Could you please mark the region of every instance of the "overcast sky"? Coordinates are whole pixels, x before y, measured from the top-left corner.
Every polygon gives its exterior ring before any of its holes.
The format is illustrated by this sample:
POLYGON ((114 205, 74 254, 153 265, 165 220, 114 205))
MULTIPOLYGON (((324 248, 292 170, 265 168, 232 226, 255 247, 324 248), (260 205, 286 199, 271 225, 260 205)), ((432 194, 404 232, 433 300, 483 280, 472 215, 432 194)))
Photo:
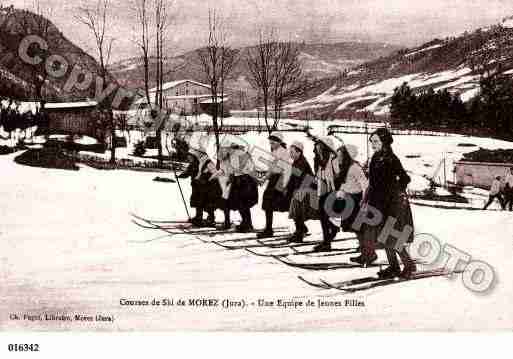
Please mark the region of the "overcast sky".
MULTIPOLYGON (((168 54, 173 55, 205 45, 208 19, 208 7, 215 8, 225 18, 232 35, 231 42, 235 45, 254 44, 256 30, 265 25, 271 25, 279 28, 283 37, 311 42, 330 42, 351 40, 381 42, 407 46, 414 46, 437 37, 451 36, 499 22, 504 17, 513 15, 513 0, 329 0, 169 0, 174 4, 171 9, 175 19, 169 31, 168 54)), ((80 6, 96 4, 96 0, 39 0, 45 13, 50 9, 49 17, 63 32, 67 37, 90 53, 94 50, 92 36, 83 25, 78 23, 74 18, 80 6)), ((139 55, 133 42, 134 37, 135 16, 129 5, 136 0, 110 0, 112 5, 110 21, 112 36, 116 38, 113 59, 118 60, 139 55)), ((11 4, 29 9, 33 8, 34 0, 0 0, 4 4, 11 4)))

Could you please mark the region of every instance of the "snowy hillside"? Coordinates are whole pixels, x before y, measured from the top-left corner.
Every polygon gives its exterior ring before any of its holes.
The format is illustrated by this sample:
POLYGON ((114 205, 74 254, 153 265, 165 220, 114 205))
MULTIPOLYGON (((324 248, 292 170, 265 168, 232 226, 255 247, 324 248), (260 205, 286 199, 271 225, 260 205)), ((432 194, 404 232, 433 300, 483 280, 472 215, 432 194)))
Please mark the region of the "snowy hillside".
POLYGON ((436 90, 447 89, 452 92, 456 92, 460 95, 461 99, 465 102, 475 96, 479 90, 479 75, 472 74, 472 71, 467 67, 462 67, 458 69, 444 71, 433 73, 418 73, 410 74, 399 77, 382 80, 371 80, 364 83, 357 82, 349 86, 339 88, 335 86, 315 97, 305 101, 289 104, 286 108, 290 112, 303 111, 312 108, 324 108, 336 106, 334 112, 349 108, 353 108, 357 111, 368 111, 377 114, 385 114, 389 112, 389 101, 396 87, 399 87, 402 83, 407 82, 412 89, 422 89, 428 87, 432 87, 436 90))
MULTIPOLYGON (((48 27, 46 34, 39 34, 39 36, 45 38, 48 46, 46 56, 62 56, 67 62, 67 71, 78 65, 82 69, 87 70, 94 74, 99 72, 99 65, 94 58, 69 40, 49 19, 28 10, 11 7, 4 7, 0 13, 0 23, 2 32, 0 38, 0 48, 2 55, 2 60, 0 64, 0 96, 8 98, 28 99, 34 97, 35 78, 41 78, 45 70, 45 63, 36 66, 22 60, 18 54, 20 47, 20 39, 29 34, 36 35, 35 28, 41 28, 42 24, 48 27), (24 26, 30 26, 27 30, 24 26)), ((62 91, 72 71, 68 71, 66 76, 45 76, 44 92, 47 99, 59 100, 77 98, 93 97, 95 89, 91 87, 84 89, 74 87, 67 91, 62 91)), ((116 84, 115 79, 109 76, 109 81, 116 84)))
POLYGON ((481 72, 484 67, 499 67, 507 74, 513 74, 513 21, 510 16, 498 24, 485 29, 478 29, 471 33, 467 32, 458 36, 433 40, 415 48, 400 50, 391 55, 374 60, 353 68, 346 76, 326 80, 318 85, 319 90, 316 94, 289 102, 287 109, 293 112, 309 111, 333 118, 344 118, 344 109, 356 112, 367 111, 376 114, 387 114, 389 110, 389 101, 394 89, 406 81, 416 92, 431 88, 435 90, 446 89, 450 92, 459 95, 465 103, 478 94, 481 72))
MULTIPOLYGON (((0 156, 3 182, 0 188, 2 224, 0 228, 0 275, 2 279, 0 309, 1 313, 109 315, 114 317, 114 323, 11 320, 5 315, 0 317, 0 330, 120 330, 124 331, 175 330, 397 330, 470 330, 511 329, 513 310, 510 304, 513 293, 513 274, 511 236, 513 229, 513 218, 509 212, 446 210, 412 206, 417 233, 428 233, 493 266, 499 278, 494 290, 486 295, 476 295, 465 288, 459 275, 452 278, 436 277, 348 294, 335 290, 316 289, 300 281, 298 275, 312 281, 324 280, 337 281, 373 276, 379 268, 353 268, 315 271, 290 267, 271 257, 261 257, 241 249, 224 249, 210 241, 229 241, 241 235, 220 235, 213 238, 206 235, 170 234, 161 230, 143 229, 131 222, 130 212, 146 217, 166 220, 187 218, 176 184, 153 182, 155 174, 124 171, 101 171, 82 166, 78 172, 25 167, 12 162, 15 155, 0 156), (147 300, 153 298, 214 298, 247 301, 248 307, 227 309, 218 308, 122 306, 120 300, 147 300), (263 307, 248 305, 260 299, 270 300, 333 302, 349 299, 364 302, 362 307, 321 307, 307 308, 263 307)), ((472 149, 459 147, 458 143, 465 142, 489 148, 513 148, 513 143, 470 137, 422 137, 396 136, 394 147, 405 167, 414 177, 414 184, 421 183, 421 173, 435 166, 444 153, 458 154, 472 149), (405 158, 410 154, 418 154, 417 158, 405 158)), ((351 254, 335 253, 327 255, 291 255, 289 260, 327 263, 347 263, 351 254)), ((366 136, 362 135, 342 135, 343 140, 358 147, 360 159, 365 159, 366 136)), ((297 139, 303 141, 308 159, 312 160, 312 143, 301 133, 284 133, 287 142, 297 139)), ((246 143, 267 148, 266 135, 254 133, 241 137, 246 143)), ((263 213, 257 205, 252 211, 256 227, 262 228, 264 221, 263 213)), ((318 222, 310 221, 311 241, 320 240, 320 227, 318 222)), ((275 226, 292 226, 285 212, 275 216, 275 226)), ((336 242, 335 248, 348 249, 357 247, 356 240, 336 242)), ((190 193, 188 179, 181 182, 187 199, 190 193)), ((312 123, 318 134, 324 133, 323 123, 312 123)), ((281 253, 288 248, 266 249, 273 253, 281 253)), ((351 236, 342 232, 337 238, 341 240, 351 236)), ((385 261, 384 253, 379 251, 379 261, 385 261)), ((264 255, 265 249, 253 248, 264 255)), ((256 243, 246 238, 242 243, 256 243)))
MULTIPOLYGON (((313 44, 301 44, 301 54, 300 59, 302 66, 303 72, 311 81, 312 92, 319 91, 317 80, 338 76, 344 71, 371 60, 389 55, 401 47, 380 43, 341 42, 343 43, 313 44)), ((239 60, 226 84, 227 92, 230 93, 231 105, 234 109, 245 108, 255 108, 258 94, 248 81, 249 75, 246 58, 253 46, 238 47, 239 60)), ((190 79, 201 82, 205 82, 198 55, 198 49, 183 54, 169 53, 164 64, 165 82, 183 79, 190 79)), ((120 84, 129 89, 144 88, 144 78, 143 63, 141 58, 135 58, 126 59, 113 64, 109 67, 111 72, 120 84)), ((150 58, 150 79, 154 79, 155 59, 150 58)))

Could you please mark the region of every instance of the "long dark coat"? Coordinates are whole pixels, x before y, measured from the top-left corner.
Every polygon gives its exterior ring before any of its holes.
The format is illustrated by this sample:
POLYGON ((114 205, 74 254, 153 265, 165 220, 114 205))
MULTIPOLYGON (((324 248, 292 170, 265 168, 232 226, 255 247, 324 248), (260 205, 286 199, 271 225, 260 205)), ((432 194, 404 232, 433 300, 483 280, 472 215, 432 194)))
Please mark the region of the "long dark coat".
POLYGON ((288 194, 286 189, 282 190, 278 189, 278 183, 281 179, 282 175, 283 174, 278 173, 272 174, 269 178, 267 186, 263 193, 262 206, 263 211, 273 211, 286 212, 289 210, 290 202, 288 194))
MULTIPOLYGON (((411 179, 404 169, 400 161, 394 153, 390 150, 383 150, 375 153, 372 158, 369 167, 369 184, 367 200, 369 205, 380 211, 383 216, 382 221, 379 226, 383 226, 389 217, 394 217, 397 221, 394 228, 401 231, 407 224, 413 228, 413 218, 408 198, 406 192, 406 188, 411 179)), ((413 241, 413 232, 408 241, 409 242, 413 241)))
POLYGON ((318 219, 319 217, 318 209, 319 205, 319 201, 317 194, 316 182, 315 180, 304 182, 306 176, 313 176, 312 169, 305 157, 302 154, 301 157, 294 161, 293 166, 292 174, 287 187, 288 201, 290 203, 289 212, 289 218, 296 220, 305 221, 311 219, 318 219))
POLYGON ((313 172, 310 165, 302 153, 299 158, 293 162, 293 167, 291 176, 288 184, 287 185, 287 192, 289 195, 289 197, 292 197, 293 193, 300 188, 304 180, 307 175, 313 176, 313 172))
POLYGON ((193 155, 189 155, 188 158, 190 164, 186 171, 178 177, 183 178, 191 177, 191 188, 190 207, 208 210, 220 208, 224 208, 224 204, 222 200, 222 191, 218 179, 209 180, 212 174, 204 171, 206 167, 212 160, 207 160, 202 166, 202 168, 199 168, 199 159, 193 155))
POLYGON ((231 184, 230 193, 227 202, 227 208, 233 210, 239 210, 250 209, 258 203, 258 185, 256 181, 253 177, 248 174, 245 174, 240 176, 233 176, 230 178, 231 184))

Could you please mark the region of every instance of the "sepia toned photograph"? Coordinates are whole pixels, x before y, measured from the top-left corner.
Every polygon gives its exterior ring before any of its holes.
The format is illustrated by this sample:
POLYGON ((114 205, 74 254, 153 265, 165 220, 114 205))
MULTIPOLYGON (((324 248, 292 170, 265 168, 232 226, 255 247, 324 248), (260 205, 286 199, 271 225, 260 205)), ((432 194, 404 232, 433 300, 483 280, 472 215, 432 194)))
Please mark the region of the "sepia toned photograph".
MULTIPOLYGON (((69 0, 0 0, 0 331, 4 333, 63 332, 418 332, 471 332, 512 331, 513 322, 513 2, 504 0, 433 0, 425 3, 402 0, 259 0, 69 0)), ((39 344, 17 341, 3 348, 7 353, 40 351, 39 344)))

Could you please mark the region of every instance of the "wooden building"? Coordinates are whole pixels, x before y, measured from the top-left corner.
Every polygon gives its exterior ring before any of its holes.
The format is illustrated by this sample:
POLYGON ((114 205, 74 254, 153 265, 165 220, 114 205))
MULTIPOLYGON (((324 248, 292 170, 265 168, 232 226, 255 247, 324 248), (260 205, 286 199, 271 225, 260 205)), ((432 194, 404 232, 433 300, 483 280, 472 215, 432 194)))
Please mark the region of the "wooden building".
MULTIPOLYGON (((180 80, 165 83, 163 86, 163 104, 164 108, 172 113, 187 115, 193 115, 208 112, 212 105, 212 99, 211 86, 191 80, 180 80)), ((150 90, 150 100, 154 104, 157 91, 155 87, 150 90)), ((146 98, 143 98, 137 101, 141 108, 146 106, 146 98)), ((222 100, 219 93, 218 102, 219 104, 222 100)), ((227 98, 225 95, 223 99, 225 102, 227 98)))
POLYGON ((97 102, 93 101, 83 101, 79 102, 57 103, 45 103, 44 110, 48 119, 48 134, 59 134, 82 135, 89 136, 96 139, 101 143, 105 143, 107 132, 107 116, 99 110, 97 102))
POLYGON ((454 163, 455 167, 455 175, 457 184, 468 186, 473 186, 486 189, 490 189, 493 179, 498 176, 501 176, 503 182, 504 181, 506 174, 510 172, 510 168, 513 168, 513 163, 476 162, 464 161, 459 161, 454 163))

